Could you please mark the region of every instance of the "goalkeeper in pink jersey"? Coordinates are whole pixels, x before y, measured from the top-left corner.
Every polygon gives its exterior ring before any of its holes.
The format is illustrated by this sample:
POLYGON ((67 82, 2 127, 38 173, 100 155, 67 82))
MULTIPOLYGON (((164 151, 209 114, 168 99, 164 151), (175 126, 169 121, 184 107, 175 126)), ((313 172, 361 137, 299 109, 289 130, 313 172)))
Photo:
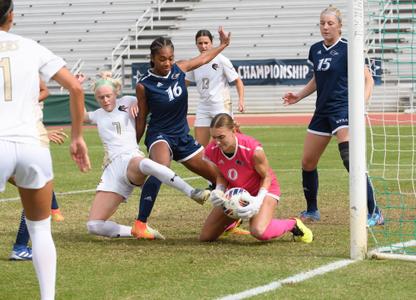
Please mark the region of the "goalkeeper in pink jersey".
POLYGON ((310 229, 305 226, 300 219, 295 218, 281 220, 273 218, 280 196, 280 188, 275 175, 270 167, 264 151, 260 143, 252 137, 240 133, 231 116, 225 113, 220 113, 214 117, 210 125, 210 131, 213 141, 205 148, 205 158, 209 160, 216 165, 217 175, 216 188, 211 194, 210 199, 214 207, 205 222, 200 235, 200 241, 214 241, 223 233, 224 229, 235 221, 223 213, 224 195, 225 190, 235 187, 245 188, 252 196, 241 198, 249 202, 247 206, 239 208, 238 213, 239 217, 249 220, 250 234, 259 240, 269 240, 283 235, 288 232, 292 232, 296 239, 306 243, 312 243, 313 235, 310 229))

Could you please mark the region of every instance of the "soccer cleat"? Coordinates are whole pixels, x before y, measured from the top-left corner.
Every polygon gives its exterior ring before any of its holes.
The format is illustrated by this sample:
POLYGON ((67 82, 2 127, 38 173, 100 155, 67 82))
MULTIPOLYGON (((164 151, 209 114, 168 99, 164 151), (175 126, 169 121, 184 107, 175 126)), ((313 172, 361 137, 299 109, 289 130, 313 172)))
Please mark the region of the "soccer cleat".
POLYGON ((64 217, 60 211, 60 209, 58 208, 56 209, 51 209, 51 216, 53 221, 56 222, 63 222, 65 218, 64 217))
POLYGON ((13 247, 13 249, 9 258, 11 260, 21 261, 32 260, 32 250, 31 248, 26 246, 27 245, 21 245, 15 244, 13 247))
POLYGON ((215 183, 211 183, 211 185, 210 183, 206 189, 207 190, 212 191, 216 188, 216 184, 215 183))
POLYGON ((131 233, 135 238, 140 239, 150 239, 148 240, 160 239, 164 240, 166 238, 156 230, 152 228, 146 223, 144 223, 138 220, 136 220, 132 228, 131 233))
POLYGON ((316 221, 320 221, 320 214, 319 210, 315 210, 317 211, 303 211, 301 212, 299 217, 303 222, 316 221))
POLYGON ((297 218, 295 218, 296 223, 295 224, 294 228, 291 231, 293 234, 295 241, 301 241, 305 243, 311 243, 313 240, 313 234, 311 230, 305 226, 301 220, 297 218))
POLYGON ((209 199, 211 192, 212 191, 208 190, 195 189, 191 191, 191 195, 190 198, 197 202, 197 203, 202 205, 209 199))
POLYGON ((378 213, 374 212, 376 213, 371 214, 373 215, 368 214, 367 222, 367 226, 370 227, 378 226, 380 225, 384 225, 384 218, 382 213, 380 209, 378 213))
POLYGON ((242 224, 242 220, 240 219, 227 226, 224 232, 224 235, 232 234, 239 235, 250 235, 250 231, 244 229, 239 226, 242 224))

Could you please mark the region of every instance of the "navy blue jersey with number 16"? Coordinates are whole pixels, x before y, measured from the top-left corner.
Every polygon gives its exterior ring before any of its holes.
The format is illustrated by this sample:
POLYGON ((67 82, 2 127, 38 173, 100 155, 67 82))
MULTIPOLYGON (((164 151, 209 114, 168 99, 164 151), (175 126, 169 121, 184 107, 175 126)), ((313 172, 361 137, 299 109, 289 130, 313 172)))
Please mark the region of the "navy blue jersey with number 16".
POLYGON ((145 87, 145 91, 149 112, 151 115, 147 130, 147 135, 155 133, 163 133, 167 135, 179 135, 188 134, 189 128, 187 121, 188 99, 187 89, 185 83, 185 74, 175 63, 167 76, 162 76, 157 75, 148 70, 147 74, 140 79, 139 83, 145 87))
POLYGON ((329 47, 325 46, 323 40, 311 46, 309 53, 309 60, 313 65, 315 79, 317 92, 317 97, 315 115, 329 115, 335 112, 348 111, 348 45, 346 39, 340 38, 336 43, 329 47))

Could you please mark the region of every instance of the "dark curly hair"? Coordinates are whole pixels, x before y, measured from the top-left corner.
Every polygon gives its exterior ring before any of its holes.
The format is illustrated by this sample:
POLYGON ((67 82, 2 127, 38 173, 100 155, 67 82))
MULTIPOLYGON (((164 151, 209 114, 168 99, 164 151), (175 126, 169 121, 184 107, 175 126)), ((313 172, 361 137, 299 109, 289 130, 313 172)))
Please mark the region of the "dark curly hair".
POLYGON ((10 12, 13 11, 14 6, 12 0, 5 0, 0 2, 0 26, 5 24, 4 23, 7 21, 7 17, 10 12))
MULTIPOLYGON (((172 42, 169 38, 162 37, 158 37, 152 42, 150 46, 151 56, 152 57, 157 54, 159 50, 165 47, 169 47, 173 49, 171 50, 174 50, 174 46, 172 42)), ((151 60, 150 65, 152 67, 154 67, 154 64, 151 60)))

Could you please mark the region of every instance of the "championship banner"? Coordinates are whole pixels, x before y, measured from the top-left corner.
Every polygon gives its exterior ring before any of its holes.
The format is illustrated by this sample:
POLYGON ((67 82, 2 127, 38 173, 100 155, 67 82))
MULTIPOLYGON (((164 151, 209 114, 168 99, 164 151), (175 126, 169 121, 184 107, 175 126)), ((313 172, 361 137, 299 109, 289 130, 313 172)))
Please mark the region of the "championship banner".
MULTIPOLYGON (((239 74, 245 85, 302 85, 307 83, 312 77, 312 68, 305 59, 291 59, 285 60, 267 59, 265 60, 235 60, 231 61, 238 74, 239 74)), ((144 75, 149 67, 149 63, 132 63, 132 88, 136 85, 138 80, 144 75)))
MULTIPOLYGON (((262 60, 231 60, 232 64, 243 81, 244 85, 306 85, 313 76, 313 70, 311 64, 305 59, 286 59, 282 60, 274 59, 266 59, 262 60)), ((136 85, 138 80, 144 75, 150 66, 149 63, 132 63, 132 84, 133 90, 136 85)), ((369 66, 376 84, 381 84, 382 69, 381 66, 381 60, 377 59, 370 59, 370 63, 369 66)))
POLYGON ((146 63, 133 63, 131 64, 132 70, 132 89, 135 90, 135 87, 138 81, 147 71, 150 67, 150 63, 148 62, 146 63))
POLYGON ((266 59, 264 60, 233 60, 232 63, 237 72, 242 79, 245 85, 305 85, 312 77, 313 73, 312 66, 308 63, 306 59, 286 59, 282 60, 272 59, 266 59))

